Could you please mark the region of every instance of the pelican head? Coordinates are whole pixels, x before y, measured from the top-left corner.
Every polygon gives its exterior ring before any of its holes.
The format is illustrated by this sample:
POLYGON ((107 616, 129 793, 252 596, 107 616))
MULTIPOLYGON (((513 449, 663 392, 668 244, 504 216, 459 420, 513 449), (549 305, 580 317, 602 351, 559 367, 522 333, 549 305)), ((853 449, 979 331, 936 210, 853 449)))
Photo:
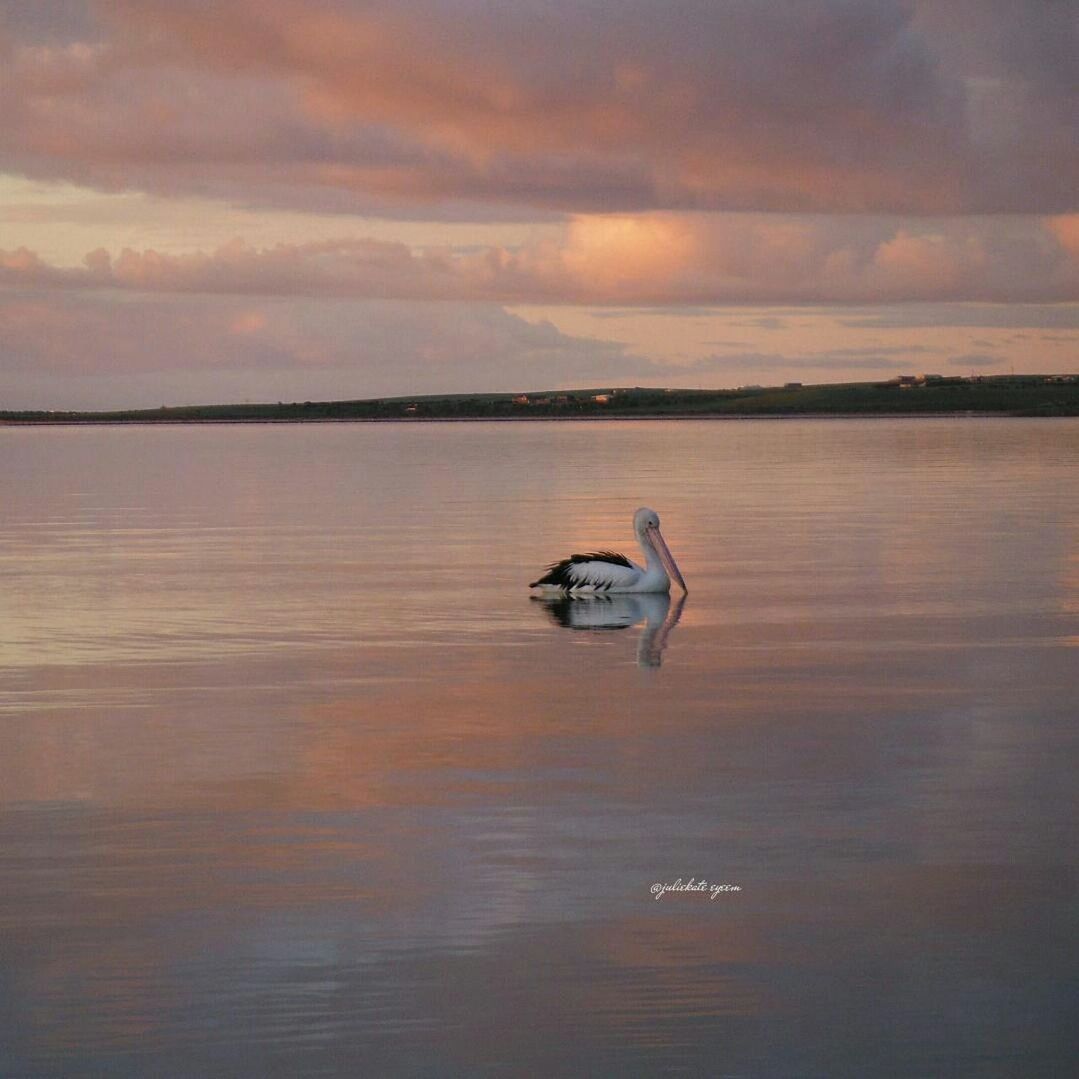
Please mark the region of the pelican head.
POLYGON ((634 532, 646 555, 653 550, 659 558, 668 575, 675 580, 683 592, 689 592, 680 571, 660 531, 660 522, 658 514, 650 508, 642 507, 637 510, 634 516, 634 532))

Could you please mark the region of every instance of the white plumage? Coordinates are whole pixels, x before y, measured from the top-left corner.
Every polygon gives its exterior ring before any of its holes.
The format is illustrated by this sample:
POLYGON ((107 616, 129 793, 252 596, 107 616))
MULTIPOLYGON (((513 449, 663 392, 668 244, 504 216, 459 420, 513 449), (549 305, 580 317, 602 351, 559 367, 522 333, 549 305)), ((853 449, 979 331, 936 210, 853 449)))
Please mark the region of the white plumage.
POLYGON ((660 532, 658 515, 651 509, 641 508, 634 514, 634 531, 645 558, 645 566, 639 566, 620 554, 604 551, 575 555, 550 565, 542 577, 531 583, 530 587, 553 591, 584 593, 648 593, 669 592, 672 576, 685 593, 687 589, 684 580, 660 532))

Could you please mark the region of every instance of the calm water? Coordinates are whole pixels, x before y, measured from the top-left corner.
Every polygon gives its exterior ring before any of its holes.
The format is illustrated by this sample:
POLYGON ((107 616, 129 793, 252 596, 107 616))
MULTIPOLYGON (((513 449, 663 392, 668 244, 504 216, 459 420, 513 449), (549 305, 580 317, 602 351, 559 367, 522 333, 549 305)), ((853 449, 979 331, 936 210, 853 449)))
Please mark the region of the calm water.
POLYGON ((0 1074, 7 1076, 1062 1076, 1073 1061, 1077 923, 1075 725, 1079 684, 1079 421, 901 420, 0 429, 0 1074), (685 603, 542 604, 524 585, 550 559, 593 546, 632 550, 631 513, 653 505, 692 591, 685 603), (651 895, 653 883, 738 884, 739 892, 651 895))

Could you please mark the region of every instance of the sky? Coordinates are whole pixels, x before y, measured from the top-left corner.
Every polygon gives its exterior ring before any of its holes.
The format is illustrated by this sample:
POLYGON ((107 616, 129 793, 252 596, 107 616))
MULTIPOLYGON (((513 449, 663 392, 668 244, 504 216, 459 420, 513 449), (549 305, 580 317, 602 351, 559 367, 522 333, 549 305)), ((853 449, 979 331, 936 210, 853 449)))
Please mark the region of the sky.
POLYGON ((102 0, 0 0, 0 408, 97 408, 630 385, 703 387, 883 379, 899 373, 986 374, 1079 372, 1079 7, 1071 0, 102 0))

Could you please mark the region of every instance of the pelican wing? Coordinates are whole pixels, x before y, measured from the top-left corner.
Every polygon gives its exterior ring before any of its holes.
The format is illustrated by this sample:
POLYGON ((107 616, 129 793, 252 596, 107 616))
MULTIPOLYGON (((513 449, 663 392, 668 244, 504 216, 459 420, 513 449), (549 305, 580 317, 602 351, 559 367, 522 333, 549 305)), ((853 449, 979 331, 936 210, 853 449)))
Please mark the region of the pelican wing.
POLYGON ((577 554, 549 566, 545 575, 531 583, 529 587, 546 586, 569 590, 609 591, 633 586, 643 572, 623 555, 605 551, 586 554, 577 554))

